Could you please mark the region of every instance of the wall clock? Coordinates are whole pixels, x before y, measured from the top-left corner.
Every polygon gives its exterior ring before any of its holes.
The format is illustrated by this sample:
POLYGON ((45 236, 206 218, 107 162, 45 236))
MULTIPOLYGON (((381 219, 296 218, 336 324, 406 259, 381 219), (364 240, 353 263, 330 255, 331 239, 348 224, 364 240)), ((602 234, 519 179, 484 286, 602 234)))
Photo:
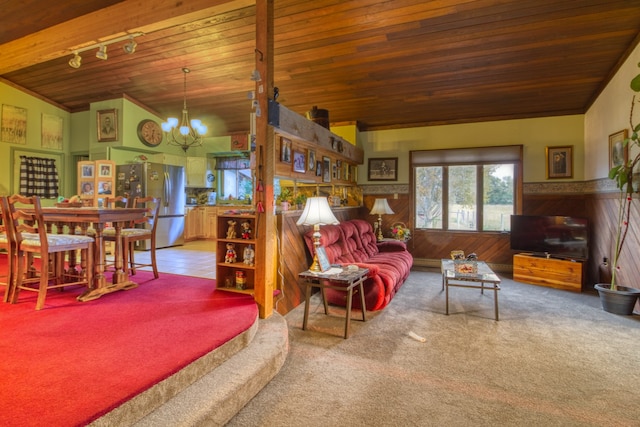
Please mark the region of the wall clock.
POLYGON ((155 147, 159 145, 162 141, 163 136, 161 127, 158 123, 153 120, 149 119, 144 119, 139 123, 137 131, 138 136, 141 142, 146 145, 151 147, 155 147))

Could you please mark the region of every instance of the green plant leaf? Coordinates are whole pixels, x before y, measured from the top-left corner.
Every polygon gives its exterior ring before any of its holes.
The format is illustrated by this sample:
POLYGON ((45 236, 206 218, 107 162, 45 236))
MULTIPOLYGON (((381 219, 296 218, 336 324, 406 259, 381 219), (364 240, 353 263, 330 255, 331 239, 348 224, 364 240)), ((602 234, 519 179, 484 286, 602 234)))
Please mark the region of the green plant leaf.
POLYGON ((631 89, 636 92, 640 92, 640 74, 633 78, 630 84, 631 89))

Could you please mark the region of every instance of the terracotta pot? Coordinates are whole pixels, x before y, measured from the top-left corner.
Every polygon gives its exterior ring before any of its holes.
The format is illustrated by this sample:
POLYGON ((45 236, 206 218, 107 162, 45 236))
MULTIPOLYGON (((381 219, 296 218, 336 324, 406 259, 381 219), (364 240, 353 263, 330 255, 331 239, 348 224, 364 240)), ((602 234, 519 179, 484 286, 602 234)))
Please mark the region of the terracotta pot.
POLYGON ((632 315, 638 298, 640 295, 640 289, 632 288, 618 285, 615 290, 610 289, 610 284, 602 283, 595 285, 595 289, 598 291, 602 305, 603 310, 614 314, 627 315, 632 315))

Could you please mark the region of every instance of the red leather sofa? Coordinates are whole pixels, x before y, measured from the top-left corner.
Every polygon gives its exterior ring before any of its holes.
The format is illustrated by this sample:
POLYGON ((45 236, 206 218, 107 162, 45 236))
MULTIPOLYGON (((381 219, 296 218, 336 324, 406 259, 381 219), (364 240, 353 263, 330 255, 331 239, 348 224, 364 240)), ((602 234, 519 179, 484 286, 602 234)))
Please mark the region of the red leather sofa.
MULTIPOLYGON (((321 226, 321 244, 326 250, 329 261, 333 264, 349 265, 353 264, 370 269, 369 275, 364 284, 366 310, 379 310, 383 308, 389 303, 408 276, 413 263, 413 257, 408 251, 404 242, 395 240, 379 242, 378 243, 371 224, 364 220, 354 219, 335 225, 321 226)), ((342 306, 346 306, 346 293, 338 290, 326 289, 327 301, 331 304, 342 306)), ((305 242, 310 253, 313 253, 313 230, 304 233, 305 242)), ((360 308, 360 298, 353 297, 353 307, 360 308)))

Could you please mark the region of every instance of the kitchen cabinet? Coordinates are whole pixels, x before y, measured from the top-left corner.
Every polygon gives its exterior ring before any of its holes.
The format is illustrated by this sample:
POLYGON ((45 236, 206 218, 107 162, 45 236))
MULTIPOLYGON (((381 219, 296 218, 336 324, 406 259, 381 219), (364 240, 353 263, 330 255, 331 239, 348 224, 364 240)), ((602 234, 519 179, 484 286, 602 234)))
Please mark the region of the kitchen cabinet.
POLYGON ((201 239, 216 239, 217 235, 217 208, 208 206, 194 206, 185 208, 185 239, 186 241, 201 239))
POLYGON ((199 206, 197 207, 187 207, 185 210, 186 219, 185 217, 185 241, 194 240, 201 238, 203 234, 204 214, 204 208, 199 206))
POLYGON ((213 207, 205 207, 205 219, 206 229, 205 238, 213 240, 217 239, 217 208, 213 207))
POLYGON ((215 171, 213 167, 213 160, 203 157, 187 157, 186 164, 186 177, 187 187, 198 188, 214 188, 215 184, 215 171))

